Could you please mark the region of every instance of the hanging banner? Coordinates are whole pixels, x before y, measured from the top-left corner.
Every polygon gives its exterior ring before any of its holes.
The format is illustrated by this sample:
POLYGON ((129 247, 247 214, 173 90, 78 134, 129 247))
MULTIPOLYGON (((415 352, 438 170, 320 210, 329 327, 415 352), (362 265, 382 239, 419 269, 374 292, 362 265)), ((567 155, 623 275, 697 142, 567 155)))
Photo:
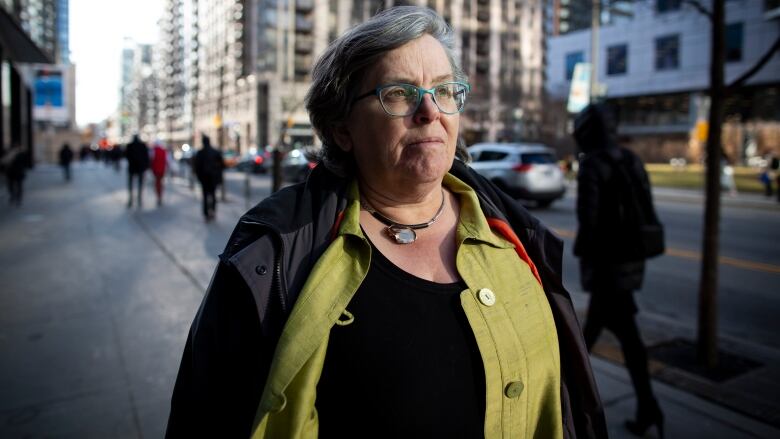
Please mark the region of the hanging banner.
POLYGON ((33 70, 33 118, 37 121, 64 123, 68 122, 68 111, 66 87, 66 68, 63 66, 36 66, 33 70))
POLYGON ((571 113, 578 113, 588 105, 590 98, 590 78, 591 68, 589 63, 577 63, 574 68, 571 83, 567 106, 567 110, 571 113))

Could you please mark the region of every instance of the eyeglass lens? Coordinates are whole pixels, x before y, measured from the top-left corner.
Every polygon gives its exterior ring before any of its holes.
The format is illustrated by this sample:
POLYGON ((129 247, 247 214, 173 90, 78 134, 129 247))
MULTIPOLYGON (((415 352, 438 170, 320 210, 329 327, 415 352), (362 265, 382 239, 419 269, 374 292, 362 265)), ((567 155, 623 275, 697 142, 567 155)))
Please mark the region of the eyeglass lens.
MULTIPOLYGON (((411 85, 399 84, 390 86, 383 88, 380 92, 380 100, 385 110, 392 115, 401 116, 409 115, 415 112, 421 99, 419 89, 411 85)), ((460 112, 464 108, 467 92, 466 86, 455 83, 446 83, 435 86, 432 93, 434 102, 442 113, 449 114, 454 114, 460 112)))

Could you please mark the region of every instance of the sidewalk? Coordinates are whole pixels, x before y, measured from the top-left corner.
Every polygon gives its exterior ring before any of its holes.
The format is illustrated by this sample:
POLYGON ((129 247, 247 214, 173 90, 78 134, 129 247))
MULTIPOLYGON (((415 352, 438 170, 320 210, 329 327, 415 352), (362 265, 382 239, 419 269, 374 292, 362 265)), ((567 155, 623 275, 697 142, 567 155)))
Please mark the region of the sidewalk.
MULTIPOLYGON (((143 209, 127 209, 126 175, 92 162, 74 166, 72 182, 64 184, 60 168, 41 165, 27 175, 24 205, 19 209, 9 208, 5 191, 0 196, 0 277, 3 281, 0 310, 0 438, 50 437, 65 438, 158 438, 163 436, 172 388, 189 326, 211 276, 216 260, 245 205, 243 198, 218 205, 217 222, 205 223, 200 212, 199 193, 181 180, 167 180, 165 204, 157 209, 149 180, 143 209)), ((666 438, 778 438, 780 430, 737 412, 656 380, 653 384, 666 412, 666 438)), ((634 395, 624 367, 595 356, 592 362, 604 401, 611 438, 631 438, 622 426, 624 420, 633 417, 634 395)), ((639 319, 647 338, 667 336, 675 325, 639 319)), ((267 186, 252 184, 253 200, 268 194, 267 186)), ((744 383, 746 392, 761 392, 755 383, 744 383)), ((241 176, 231 174, 229 184, 242 185, 241 176)), ((775 363, 765 365, 777 372, 780 360, 768 355, 775 363)), ((575 297, 578 309, 583 303, 575 297)))

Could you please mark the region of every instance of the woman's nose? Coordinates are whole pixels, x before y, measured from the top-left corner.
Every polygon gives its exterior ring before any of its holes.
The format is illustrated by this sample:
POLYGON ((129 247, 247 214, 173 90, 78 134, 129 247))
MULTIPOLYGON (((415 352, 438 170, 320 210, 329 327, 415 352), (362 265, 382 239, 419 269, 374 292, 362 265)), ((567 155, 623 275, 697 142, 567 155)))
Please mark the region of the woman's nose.
POLYGON ((432 95, 426 93, 423 97, 417 110, 412 117, 414 121, 421 124, 430 123, 436 120, 440 114, 439 110, 433 99, 432 95))

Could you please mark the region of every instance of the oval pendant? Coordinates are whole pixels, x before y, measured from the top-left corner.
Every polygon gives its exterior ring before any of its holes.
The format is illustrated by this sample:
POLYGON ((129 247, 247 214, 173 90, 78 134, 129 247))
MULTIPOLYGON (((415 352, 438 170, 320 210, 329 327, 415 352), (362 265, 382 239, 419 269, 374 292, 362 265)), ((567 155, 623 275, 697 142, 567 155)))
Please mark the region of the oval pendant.
POLYGON ((388 234, 395 239, 396 243, 401 244, 408 244, 412 243, 416 240, 417 236, 415 231, 409 228, 406 228, 394 226, 387 227, 388 234))

